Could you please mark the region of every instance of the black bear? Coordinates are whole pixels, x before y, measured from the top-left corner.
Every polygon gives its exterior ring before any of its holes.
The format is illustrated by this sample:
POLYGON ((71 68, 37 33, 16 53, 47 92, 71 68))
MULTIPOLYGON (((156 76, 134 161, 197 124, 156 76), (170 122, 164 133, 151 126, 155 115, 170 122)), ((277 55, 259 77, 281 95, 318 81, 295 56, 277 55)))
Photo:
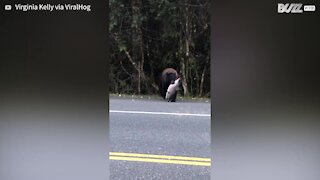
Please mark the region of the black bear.
MULTIPOLYGON (((178 78, 179 77, 177 71, 175 69, 171 68, 168 68, 164 69, 161 75, 160 82, 160 89, 159 87, 160 93, 163 99, 166 99, 166 96, 168 88, 170 84, 175 84, 175 82, 178 78)), ((176 88, 174 88, 175 90, 170 96, 170 101, 174 102, 176 101, 176 97, 177 93, 176 88)))

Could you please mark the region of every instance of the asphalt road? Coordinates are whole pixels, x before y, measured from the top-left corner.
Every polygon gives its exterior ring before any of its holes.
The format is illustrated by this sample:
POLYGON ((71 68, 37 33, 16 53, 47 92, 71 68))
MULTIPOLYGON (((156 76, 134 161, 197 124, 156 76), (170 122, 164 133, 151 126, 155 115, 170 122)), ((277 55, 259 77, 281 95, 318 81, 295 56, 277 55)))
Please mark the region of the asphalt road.
POLYGON ((210 179, 210 103, 190 102, 179 102, 171 103, 159 100, 146 100, 110 98, 110 139, 111 143, 110 168, 111 179, 115 180, 119 179, 123 180, 138 179, 170 179, 174 180, 177 179, 186 180, 190 179, 201 180, 210 179))

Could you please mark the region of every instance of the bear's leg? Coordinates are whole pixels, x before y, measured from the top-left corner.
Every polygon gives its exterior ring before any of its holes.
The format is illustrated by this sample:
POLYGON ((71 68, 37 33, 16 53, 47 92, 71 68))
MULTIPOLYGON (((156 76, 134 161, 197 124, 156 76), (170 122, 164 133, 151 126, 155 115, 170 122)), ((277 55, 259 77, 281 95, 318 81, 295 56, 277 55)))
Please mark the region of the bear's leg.
POLYGON ((175 92, 171 100, 171 102, 176 102, 177 92, 175 92))

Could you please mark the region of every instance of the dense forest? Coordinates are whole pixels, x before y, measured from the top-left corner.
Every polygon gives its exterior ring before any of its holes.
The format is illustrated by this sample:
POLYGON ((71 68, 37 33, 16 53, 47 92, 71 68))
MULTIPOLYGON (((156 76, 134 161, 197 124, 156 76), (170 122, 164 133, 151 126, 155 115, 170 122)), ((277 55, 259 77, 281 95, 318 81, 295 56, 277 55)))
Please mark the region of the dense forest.
POLYGON ((170 67, 177 70, 182 80, 181 94, 185 96, 210 97, 210 42, 209 5, 209 0, 109 0, 110 14, 110 20, 109 25, 111 48, 110 85, 110 92, 122 94, 159 94, 158 86, 160 74, 165 68, 170 67))

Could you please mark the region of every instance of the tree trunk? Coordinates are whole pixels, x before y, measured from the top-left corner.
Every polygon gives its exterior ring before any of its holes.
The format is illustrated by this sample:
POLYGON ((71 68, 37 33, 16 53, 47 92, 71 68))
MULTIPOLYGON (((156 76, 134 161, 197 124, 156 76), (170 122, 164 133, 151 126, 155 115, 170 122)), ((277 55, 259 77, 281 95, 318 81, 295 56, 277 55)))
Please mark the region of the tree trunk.
POLYGON ((184 91, 183 95, 184 93, 184 96, 188 96, 189 95, 188 86, 186 72, 187 72, 186 69, 185 59, 182 59, 181 62, 181 72, 182 86, 184 91))
POLYGON ((206 70, 206 66, 204 66, 201 77, 199 91, 199 96, 202 96, 203 92, 204 77, 205 75, 206 70))
POLYGON ((180 46, 183 53, 184 57, 181 61, 182 83, 182 84, 184 91, 184 95, 187 96, 189 95, 189 88, 188 84, 189 80, 189 70, 190 52, 190 46, 191 36, 189 24, 188 9, 187 7, 183 8, 182 9, 182 14, 181 21, 185 21, 181 23, 181 24, 184 31, 182 38, 184 39, 180 42, 180 46))
POLYGON ((132 56, 133 62, 135 65, 135 69, 133 73, 134 80, 133 78, 133 80, 132 85, 138 94, 142 93, 141 92, 141 75, 143 71, 143 66, 144 60, 143 53, 142 32, 141 28, 142 25, 139 19, 140 19, 141 15, 140 10, 142 5, 141 0, 133 0, 132 3, 132 28, 133 26, 132 35, 132 56))

